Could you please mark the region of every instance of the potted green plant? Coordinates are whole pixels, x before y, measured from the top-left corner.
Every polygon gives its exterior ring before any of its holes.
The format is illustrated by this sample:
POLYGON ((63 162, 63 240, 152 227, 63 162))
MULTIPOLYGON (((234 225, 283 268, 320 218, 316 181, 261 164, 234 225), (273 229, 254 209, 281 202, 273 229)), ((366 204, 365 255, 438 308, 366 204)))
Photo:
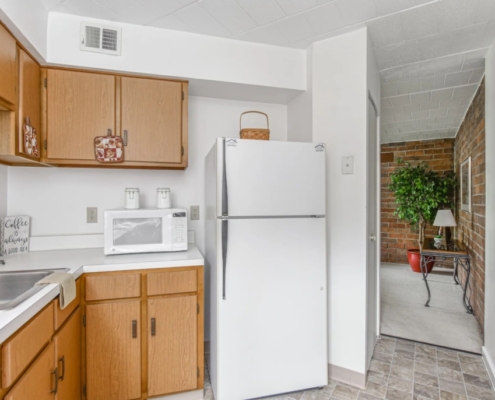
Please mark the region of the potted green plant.
MULTIPOLYGON (((407 221, 414 227, 418 229, 418 241, 419 249, 408 249, 408 258, 411 268, 416 272, 421 272, 420 263, 420 252, 424 239, 424 234, 427 223, 432 223, 438 209, 442 207, 454 208, 454 192, 456 185, 456 181, 454 172, 441 174, 428 168, 427 164, 423 162, 413 165, 399 158, 398 162, 401 166, 392 173, 389 189, 394 192, 397 207, 394 214, 401 220, 407 221)), ((434 260, 427 264, 428 273, 433 268, 434 260)))

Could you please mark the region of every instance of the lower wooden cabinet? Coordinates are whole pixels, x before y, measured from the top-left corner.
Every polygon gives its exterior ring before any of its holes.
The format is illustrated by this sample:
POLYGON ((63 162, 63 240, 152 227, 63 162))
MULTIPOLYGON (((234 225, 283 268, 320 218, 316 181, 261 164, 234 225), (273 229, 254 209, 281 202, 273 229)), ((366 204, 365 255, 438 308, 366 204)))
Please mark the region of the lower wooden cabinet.
POLYGON ((197 388, 198 364, 197 344, 198 340, 197 317, 198 303, 196 295, 154 299, 148 300, 149 335, 148 340, 148 395, 152 396, 190 390, 197 388))
MULTIPOLYGON (((82 348, 81 331, 82 319, 79 293, 74 300, 63 311, 59 307, 59 299, 55 299, 29 321, 11 337, 2 344, 2 384, 0 390, 0 400, 80 400, 82 393, 81 377, 82 348)), ((76 284, 78 292, 80 288, 80 279, 76 284)))
POLYGON ((86 367, 87 375, 86 388, 88 400, 127 400, 140 398, 142 393, 141 382, 141 305, 140 301, 126 301, 103 304, 86 305, 86 367))
POLYGON ((72 315, 60 331, 54 335, 53 341, 55 348, 55 357, 58 379, 57 391, 55 394, 55 400, 73 400, 80 399, 81 393, 81 312, 79 307, 72 315))
POLYGON ((56 387, 58 382, 55 367, 55 354, 53 341, 51 342, 36 359, 11 390, 7 394, 4 399, 7 400, 53 400, 56 387))
POLYGON ((95 273, 84 276, 82 298, 86 321, 83 336, 85 347, 85 380, 87 400, 120 400, 143 399, 203 388, 204 379, 203 328, 203 267, 184 267, 178 268, 95 273), (116 286, 108 283, 117 282, 135 282, 124 290, 125 285, 116 286))
MULTIPOLYGON (((81 310, 77 308, 60 330, 53 336, 53 340, 46 347, 9 391, 3 399, 8 400, 77 400, 81 398, 81 310)), ((52 319, 49 323, 54 324, 52 319)))

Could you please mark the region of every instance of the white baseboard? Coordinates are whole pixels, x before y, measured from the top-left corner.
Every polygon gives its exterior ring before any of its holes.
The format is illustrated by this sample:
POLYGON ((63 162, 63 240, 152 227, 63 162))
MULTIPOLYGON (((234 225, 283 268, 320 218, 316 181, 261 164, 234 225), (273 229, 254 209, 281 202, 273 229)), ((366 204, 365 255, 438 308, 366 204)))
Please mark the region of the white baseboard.
POLYGON ((489 375, 492 385, 492 387, 495 387, 495 365, 493 361, 494 360, 488 352, 485 346, 483 346, 482 349, 482 358, 489 375))
POLYGON ((366 374, 364 374, 335 365, 329 364, 328 368, 328 375, 330 379, 342 382, 358 388, 364 389, 366 385, 366 374))

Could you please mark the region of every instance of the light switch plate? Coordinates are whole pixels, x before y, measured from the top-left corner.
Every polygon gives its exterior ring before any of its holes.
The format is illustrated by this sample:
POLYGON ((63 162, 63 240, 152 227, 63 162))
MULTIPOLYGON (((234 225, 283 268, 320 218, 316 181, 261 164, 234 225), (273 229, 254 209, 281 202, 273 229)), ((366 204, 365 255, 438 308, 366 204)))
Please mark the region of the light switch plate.
POLYGON ((353 174, 354 161, 354 157, 353 156, 349 156, 347 157, 343 157, 342 160, 342 174, 353 174))
POLYGON ((194 206, 191 206, 190 209, 190 214, 191 220, 199 220, 200 218, 200 210, 198 205, 194 206))
POLYGON ((98 221, 98 214, 97 207, 87 207, 87 223, 97 223, 98 221))

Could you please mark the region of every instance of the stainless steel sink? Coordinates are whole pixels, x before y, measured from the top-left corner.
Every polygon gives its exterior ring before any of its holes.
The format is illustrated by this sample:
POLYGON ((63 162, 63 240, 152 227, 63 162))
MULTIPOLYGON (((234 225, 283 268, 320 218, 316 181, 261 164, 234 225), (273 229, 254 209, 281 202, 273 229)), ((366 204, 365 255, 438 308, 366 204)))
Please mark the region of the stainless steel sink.
POLYGON ((39 270, 8 272, 0 272, 0 310, 11 309, 20 303, 33 295, 42 289, 44 285, 34 285, 40 280, 56 272, 66 272, 68 269, 53 269, 51 270, 39 270))

